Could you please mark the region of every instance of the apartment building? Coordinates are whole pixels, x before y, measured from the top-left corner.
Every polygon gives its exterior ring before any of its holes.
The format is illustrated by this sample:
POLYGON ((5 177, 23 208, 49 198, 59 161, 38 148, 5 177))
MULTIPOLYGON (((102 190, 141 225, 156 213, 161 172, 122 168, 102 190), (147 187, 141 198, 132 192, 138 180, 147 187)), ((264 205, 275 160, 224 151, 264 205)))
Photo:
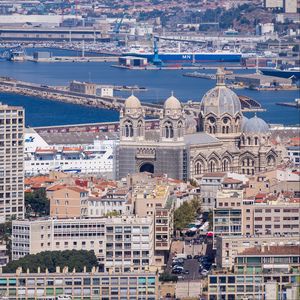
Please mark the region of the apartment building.
POLYGON ((216 203, 216 207, 213 211, 213 230, 216 235, 220 235, 224 236, 229 235, 229 236, 234 235, 242 235, 242 212, 243 194, 243 190, 238 190, 224 189, 217 191, 216 197, 217 197, 216 203))
POLYGON ((229 190, 227 191, 218 191, 217 207, 213 211, 213 229, 216 235, 228 236, 233 235, 247 235, 251 236, 256 235, 280 235, 299 234, 299 221, 300 211, 299 200, 296 198, 284 198, 284 194, 275 195, 259 194, 253 199, 243 199, 242 191, 229 190))
POLYGON ((110 213, 114 213, 118 215, 123 215, 121 216, 132 214, 133 210, 130 199, 129 191, 128 188, 115 188, 113 189, 109 189, 106 194, 101 197, 97 197, 91 196, 88 199, 88 217, 100 217, 105 216, 110 213))
POLYGON ((16 274, 0 274, 0 296, 10 300, 21 299, 27 300, 32 299, 57 299, 58 296, 68 296, 75 300, 137 300, 141 299, 146 300, 154 300, 158 299, 158 278, 156 274, 152 272, 132 273, 114 274, 98 272, 94 271, 89 273, 85 272, 81 273, 66 272, 67 269, 62 272, 50 273, 27 273, 17 270, 16 274))
POLYGON ((44 251, 59 251, 76 249, 93 250, 98 259, 99 263, 106 271, 126 272, 146 270, 154 264, 154 225, 153 218, 149 217, 140 218, 138 217, 115 217, 113 218, 81 219, 41 219, 33 221, 25 220, 13 221, 12 230, 12 259, 16 260, 28 254, 35 254, 44 251))
POLYGON ((210 275, 208 283, 208 300, 240 300, 244 299, 251 300, 261 299, 268 300, 280 299, 293 300, 299 299, 300 260, 300 245, 295 245, 273 246, 267 245, 265 246, 249 248, 244 250, 235 257, 234 273, 227 272, 210 275))
POLYGON ((300 270, 300 245, 290 245, 276 246, 264 245, 260 247, 247 248, 236 256, 234 268, 238 274, 250 274, 273 273, 281 273, 285 274, 290 273, 299 274, 300 270))
POLYGON ((215 172, 213 173, 205 173, 202 178, 200 182, 201 195, 202 201, 202 209, 207 211, 212 209, 215 207, 216 197, 217 192, 221 186, 222 182, 226 175, 226 173, 219 172, 215 172))
POLYGON ((295 245, 300 245, 300 238, 299 234, 297 235, 289 235, 285 236, 271 235, 273 236, 268 235, 260 236, 261 235, 252 236, 248 236, 244 235, 240 236, 216 236, 216 260, 217 268, 230 270, 233 268, 236 256, 240 253, 249 248, 260 247, 272 246, 295 245))
POLYGON ((159 266, 163 266, 166 262, 167 257, 171 246, 171 240, 173 232, 173 213, 175 202, 174 195, 171 195, 171 187, 165 182, 148 181, 133 185, 132 198, 131 200, 134 207, 134 212, 137 216, 142 217, 151 216, 153 219, 155 224, 154 229, 155 243, 154 241, 155 253, 155 265, 159 266))
POLYGON ((243 218, 242 222, 243 224, 242 230, 243 234, 250 235, 276 235, 274 234, 280 235, 299 234, 299 224, 300 209, 299 202, 280 201, 279 199, 274 201, 269 201, 265 203, 257 203, 249 201, 243 204, 242 211, 243 218))
POLYGON ((25 117, 23 107, 18 107, 5 105, 0 102, 0 222, 4 222, 12 217, 17 218, 24 218, 24 172, 23 168, 24 152, 24 121, 25 117))
POLYGON ((77 186, 57 185, 47 188, 47 196, 50 201, 50 217, 59 218, 69 218, 84 217, 88 215, 88 191, 84 189, 77 186))
POLYGON ((299 286, 298 284, 300 273, 292 274, 275 273, 269 274, 245 274, 224 273, 218 274, 209 275, 208 282, 208 300, 273 300, 278 299, 295 300, 299 300, 299 286))

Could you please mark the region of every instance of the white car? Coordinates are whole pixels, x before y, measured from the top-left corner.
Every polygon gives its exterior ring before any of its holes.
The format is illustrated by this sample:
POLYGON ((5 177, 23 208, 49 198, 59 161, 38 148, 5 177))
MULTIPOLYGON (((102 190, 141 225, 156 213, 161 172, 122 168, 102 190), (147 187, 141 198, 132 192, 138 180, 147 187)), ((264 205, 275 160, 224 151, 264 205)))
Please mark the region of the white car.
POLYGON ((203 269, 201 273, 201 275, 206 276, 208 275, 209 271, 205 269, 203 269))

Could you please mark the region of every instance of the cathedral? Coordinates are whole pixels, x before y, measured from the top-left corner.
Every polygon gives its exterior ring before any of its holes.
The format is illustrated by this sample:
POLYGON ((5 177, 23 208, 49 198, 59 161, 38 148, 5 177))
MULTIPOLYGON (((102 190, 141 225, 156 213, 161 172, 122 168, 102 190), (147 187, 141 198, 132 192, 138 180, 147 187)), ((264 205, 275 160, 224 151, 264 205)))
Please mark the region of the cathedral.
POLYGON ((117 149, 116 158, 116 179, 124 178, 129 173, 141 172, 145 171, 156 174, 166 174, 170 177, 182 180, 195 179, 200 179, 205 172, 234 172, 249 175, 253 175, 259 172, 274 168, 281 160, 281 153, 270 141, 270 130, 268 124, 256 115, 249 119, 243 116, 240 101, 237 95, 225 85, 225 74, 221 68, 216 73, 217 84, 202 97, 197 119, 186 114, 179 100, 172 95, 165 102, 159 118, 159 129, 145 130, 145 112, 138 98, 133 95, 126 99, 124 107, 120 113, 120 143, 117 149))

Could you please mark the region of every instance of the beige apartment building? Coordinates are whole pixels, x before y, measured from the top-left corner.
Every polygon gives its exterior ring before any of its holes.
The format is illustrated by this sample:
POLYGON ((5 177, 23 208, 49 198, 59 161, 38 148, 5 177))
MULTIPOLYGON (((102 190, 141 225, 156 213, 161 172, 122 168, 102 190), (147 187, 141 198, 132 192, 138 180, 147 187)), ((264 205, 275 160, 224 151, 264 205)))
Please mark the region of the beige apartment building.
POLYGON ((4 222, 12 217, 17 218, 24 218, 24 172, 23 168, 24 152, 24 123, 25 117, 23 107, 18 107, 5 105, 0 102, 0 222, 4 222))
POLYGON ((270 195, 270 199, 261 200, 259 199, 243 199, 243 190, 222 190, 217 192, 217 200, 216 207, 213 211, 213 223, 215 235, 224 236, 239 235, 246 235, 250 236, 257 235, 282 235, 299 234, 299 225, 300 207, 297 199, 287 199, 279 195, 270 195))
POLYGON ((50 200, 50 217, 61 218, 66 218, 83 217, 88 215, 88 200, 89 192, 79 187, 75 186, 56 185, 47 189, 47 196, 50 200))
POLYGON ((173 232, 173 218, 174 202, 171 193, 171 187, 167 184, 162 182, 158 183, 149 181, 147 182, 137 183, 133 186, 132 201, 134 207, 134 211, 137 216, 142 217, 151 216, 154 220, 155 242, 155 265, 162 266, 166 264, 166 260, 171 246, 171 240, 173 232))
POLYGON ((278 235, 299 234, 299 224, 300 208, 299 203, 288 202, 277 200, 279 201, 270 201, 266 203, 251 203, 243 204, 242 209, 242 214, 243 218, 242 225, 242 230, 243 234, 250 235, 258 234, 261 235, 272 235, 276 234, 278 235))
POLYGON ((12 259, 16 260, 28 254, 34 254, 45 251, 82 250, 93 250, 98 259, 100 265, 102 265, 105 271, 124 272, 141 271, 146 270, 152 267, 154 263, 154 223, 152 217, 115 217, 113 218, 83 219, 42 219, 31 221, 27 220, 13 221, 12 230, 12 259))
POLYGON ((18 269, 16 273, 0 274, 1 289, 0 294, 3 299, 22 299, 26 300, 35 299, 39 300, 52 299, 95 300, 154 300, 159 299, 159 287, 158 276, 156 272, 138 272, 117 274, 113 273, 101 272, 94 270, 91 272, 69 272, 68 267, 61 270, 58 269, 56 273, 28 273, 24 270, 18 269))
POLYGON ((218 268, 224 268, 230 270, 234 267, 235 257, 246 249, 256 247, 260 247, 260 248, 272 246, 298 245, 300 245, 300 237, 299 233, 295 235, 277 236, 279 235, 269 235, 259 236, 261 235, 253 236, 248 236, 244 235, 240 236, 220 236, 216 237, 216 263, 218 268))

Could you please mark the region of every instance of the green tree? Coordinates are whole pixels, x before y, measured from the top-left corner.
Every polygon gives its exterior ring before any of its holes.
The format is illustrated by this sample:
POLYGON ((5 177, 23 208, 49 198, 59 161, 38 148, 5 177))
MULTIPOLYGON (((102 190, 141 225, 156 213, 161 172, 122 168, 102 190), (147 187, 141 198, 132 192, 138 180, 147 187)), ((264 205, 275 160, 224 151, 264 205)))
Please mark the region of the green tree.
POLYGON ((165 272, 163 273, 159 276, 159 281, 164 282, 168 282, 172 281, 173 282, 177 282, 178 278, 176 275, 170 274, 165 272))
POLYGON ((201 208, 200 203, 198 199, 195 198, 189 202, 184 202, 179 208, 174 211, 174 229, 176 230, 180 230, 184 229, 187 225, 193 221, 197 215, 197 210, 198 212, 201 208))
POLYGON ((30 272, 37 272, 39 266, 42 273, 46 271, 46 267, 50 273, 55 272, 58 265, 61 269, 67 266, 71 272, 75 268, 77 272, 82 272, 85 266, 88 272, 95 266, 98 266, 98 262, 96 257, 93 251, 79 250, 67 250, 63 251, 47 251, 43 252, 33 255, 28 255, 18 260, 14 261, 10 261, 3 269, 3 273, 14 273, 18 267, 22 267, 23 271, 30 270, 30 272))
POLYGON ((1 223, 0 226, 0 240, 4 242, 5 245, 6 243, 6 253, 9 257, 11 260, 11 244, 12 226, 12 222, 10 221, 6 221, 5 223, 1 223))
POLYGON ((48 216, 50 213, 50 202, 48 198, 46 196, 46 190, 41 188, 32 192, 26 192, 25 195, 25 200, 26 216, 29 216, 33 214, 36 216, 48 216))

